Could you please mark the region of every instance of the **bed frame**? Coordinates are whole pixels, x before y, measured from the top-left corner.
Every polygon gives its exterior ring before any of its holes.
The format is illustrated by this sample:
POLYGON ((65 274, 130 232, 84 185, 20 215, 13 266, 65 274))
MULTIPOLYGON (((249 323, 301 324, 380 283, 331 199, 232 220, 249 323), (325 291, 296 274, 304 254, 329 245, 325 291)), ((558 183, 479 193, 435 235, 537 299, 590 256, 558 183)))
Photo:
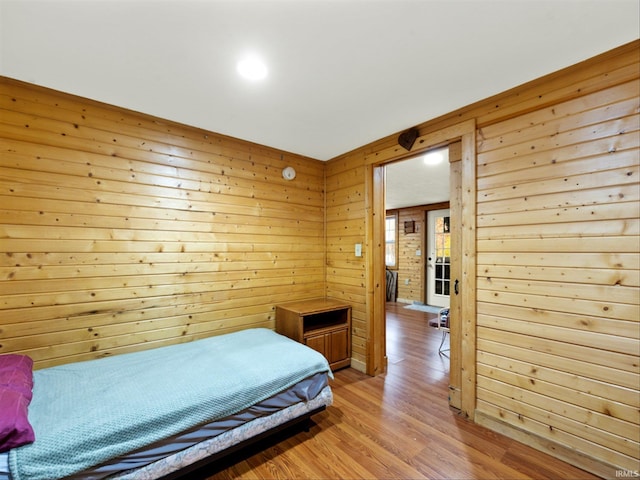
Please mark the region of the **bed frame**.
MULTIPOLYGON (((293 433, 300 431, 308 432, 312 423, 311 417, 325 410, 327 406, 322 406, 306 414, 288 421, 278 426, 243 441, 224 450, 183 468, 175 472, 162 477, 158 480, 179 480, 190 474, 202 469, 215 469, 215 465, 218 464, 236 454, 247 450, 252 446, 264 440, 276 438, 279 433, 289 431, 293 433)), ((212 472, 207 475, 215 474, 212 472)))

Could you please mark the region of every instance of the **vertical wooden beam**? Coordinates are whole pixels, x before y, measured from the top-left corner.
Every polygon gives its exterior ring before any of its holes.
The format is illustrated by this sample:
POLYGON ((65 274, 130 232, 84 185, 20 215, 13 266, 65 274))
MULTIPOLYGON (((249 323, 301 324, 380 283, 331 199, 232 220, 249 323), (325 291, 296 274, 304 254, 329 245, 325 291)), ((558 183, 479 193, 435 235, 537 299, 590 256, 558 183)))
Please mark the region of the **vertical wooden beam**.
POLYGON ((476 403, 476 256, 476 213, 477 209, 476 158, 476 132, 475 124, 473 129, 462 135, 462 154, 461 177, 462 186, 461 201, 462 278, 460 291, 461 299, 461 398, 462 412, 473 419, 476 403))
POLYGON ((460 282, 462 278, 462 192, 462 142, 454 142, 449 147, 450 175, 450 220, 451 242, 451 269, 450 278, 452 283, 450 299, 450 364, 449 387, 449 403, 451 407, 462 410, 461 395, 461 321, 462 315, 461 311, 460 282))
POLYGON ((367 357, 366 373, 370 375, 377 375, 385 372, 387 364, 386 351, 386 324, 385 320, 386 286, 384 246, 385 230, 385 209, 384 205, 385 193, 385 170, 383 166, 375 166, 370 164, 365 166, 367 183, 370 187, 366 189, 366 231, 367 245, 366 254, 367 316, 370 320, 367 336, 367 357))

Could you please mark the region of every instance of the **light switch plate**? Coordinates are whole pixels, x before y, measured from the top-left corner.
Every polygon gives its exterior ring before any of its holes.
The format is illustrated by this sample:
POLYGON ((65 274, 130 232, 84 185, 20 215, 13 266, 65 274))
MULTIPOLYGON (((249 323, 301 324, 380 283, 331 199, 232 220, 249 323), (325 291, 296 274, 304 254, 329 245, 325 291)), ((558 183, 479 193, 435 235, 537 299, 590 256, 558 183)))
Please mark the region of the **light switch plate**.
POLYGON ((362 244, 358 243, 356 244, 355 245, 355 256, 357 257, 361 257, 362 255, 362 244))

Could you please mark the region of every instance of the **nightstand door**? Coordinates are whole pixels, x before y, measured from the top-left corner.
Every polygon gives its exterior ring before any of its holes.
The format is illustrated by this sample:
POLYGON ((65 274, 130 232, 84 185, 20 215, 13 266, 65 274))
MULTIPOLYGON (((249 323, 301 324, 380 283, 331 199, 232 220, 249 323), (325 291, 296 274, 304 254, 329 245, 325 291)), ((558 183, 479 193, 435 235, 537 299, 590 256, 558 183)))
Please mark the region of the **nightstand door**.
POLYGON ((325 356, 331 364, 332 363, 344 360, 348 357, 348 332, 347 328, 334 331, 327 334, 327 351, 325 356))
POLYGON ((326 339, 324 334, 320 334, 318 335, 311 335, 306 337, 304 343, 309 347, 319 352, 325 356, 331 364, 331 359, 328 357, 326 349, 326 339))

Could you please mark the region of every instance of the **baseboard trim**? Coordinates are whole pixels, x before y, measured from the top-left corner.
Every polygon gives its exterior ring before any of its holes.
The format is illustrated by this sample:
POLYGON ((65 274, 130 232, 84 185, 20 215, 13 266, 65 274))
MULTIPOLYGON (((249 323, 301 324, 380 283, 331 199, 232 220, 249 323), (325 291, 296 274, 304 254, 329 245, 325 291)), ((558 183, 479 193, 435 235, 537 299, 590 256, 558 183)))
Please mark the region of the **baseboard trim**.
POLYGON ((593 458, 572 449, 566 446, 540 436, 534 433, 526 431, 485 413, 476 410, 474 417, 474 422, 491 430, 499 433, 552 456, 590 473, 601 477, 608 480, 619 480, 622 469, 593 458))
POLYGON ((366 365, 365 363, 360 361, 353 358, 351 358, 351 367, 363 373, 366 373, 366 365))

